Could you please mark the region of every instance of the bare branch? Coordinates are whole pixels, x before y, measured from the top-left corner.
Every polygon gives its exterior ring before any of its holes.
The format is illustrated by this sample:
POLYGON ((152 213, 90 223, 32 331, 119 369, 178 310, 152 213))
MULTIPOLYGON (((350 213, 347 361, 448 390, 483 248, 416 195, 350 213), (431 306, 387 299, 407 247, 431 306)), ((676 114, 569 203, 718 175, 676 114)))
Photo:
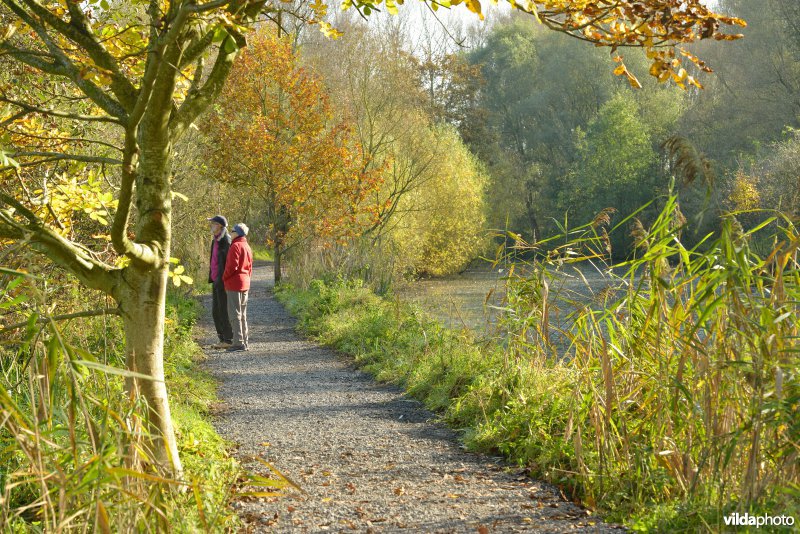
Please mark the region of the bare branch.
POLYGON ((0 96, 0 102, 5 102, 30 112, 39 113, 55 117, 70 119, 78 121, 86 121, 107 122, 111 123, 122 124, 118 118, 110 116, 100 116, 79 114, 61 111, 42 107, 10 99, 0 96))
POLYGON ((69 154, 58 152, 28 151, 20 151, 16 152, 9 152, 8 155, 12 157, 41 157, 48 158, 48 161, 66 160, 93 163, 102 163, 116 165, 120 165, 123 163, 121 160, 99 156, 91 156, 76 154, 69 154))

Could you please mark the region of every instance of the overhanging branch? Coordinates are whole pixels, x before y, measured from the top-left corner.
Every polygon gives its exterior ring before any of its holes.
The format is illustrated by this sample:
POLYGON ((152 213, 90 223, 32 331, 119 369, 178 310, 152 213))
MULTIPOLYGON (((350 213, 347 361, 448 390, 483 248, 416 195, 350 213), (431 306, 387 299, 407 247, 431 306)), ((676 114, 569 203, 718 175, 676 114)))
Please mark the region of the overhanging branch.
POLYGON ((10 99, 0 95, 0 102, 5 102, 31 113, 39 113, 50 116, 69 119, 79 121, 102 122, 106 122, 118 124, 122 124, 118 118, 106 115, 87 115, 67 112, 38 106, 24 102, 10 99))
POLYGON ((71 242, 48 227, 32 212, 15 199, 0 192, 0 237, 11 239, 25 243, 33 249, 48 257, 53 262, 74 275, 88 288, 96 289, 113 296, 121 269, 107 265, 92 257, 75 244, 71 242), (26 219, 26 224, 17 219, 18 215, 26 219))
POLYGON ((234 37, 228 35, 219 48, 218 54, 211 72, 205 83, 197 90, 189 93, 177 112, 170 121, 170 129, 175 139, 180 138, 186 130, 197 118, 219 95, 230 72, 238 51, 238 45, 231 47, 231 52, 226 52, 227 45, 235 45, 234 37))

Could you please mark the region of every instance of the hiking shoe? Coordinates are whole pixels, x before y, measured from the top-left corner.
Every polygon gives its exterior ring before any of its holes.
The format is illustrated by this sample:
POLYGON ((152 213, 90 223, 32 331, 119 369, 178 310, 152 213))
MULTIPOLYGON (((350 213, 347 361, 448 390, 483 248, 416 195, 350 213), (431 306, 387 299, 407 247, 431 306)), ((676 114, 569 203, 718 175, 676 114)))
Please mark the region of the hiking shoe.
POLYGON ((226 349, 226 352, 234 352, 245 351, 248 349, 243 345, 233 345, 226 349))
POLYGON ((227 349, 231 347, 233 343, 229 342, 221 341, 221 342, 211 345, 212 350, 213 349, 227 349))

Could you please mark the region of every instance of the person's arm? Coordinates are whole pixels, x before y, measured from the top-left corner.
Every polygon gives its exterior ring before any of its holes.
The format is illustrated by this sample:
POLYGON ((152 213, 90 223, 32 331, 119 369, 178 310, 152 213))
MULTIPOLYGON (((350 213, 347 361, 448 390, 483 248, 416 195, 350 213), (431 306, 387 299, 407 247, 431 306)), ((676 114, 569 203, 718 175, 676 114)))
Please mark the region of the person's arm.
POLYGON ((232 245, 230 249, 227 254, 223 276, 223 281, 227 280, 236 274, 239 262, 239 257, 241 254, 239 247, 232 245))
MULTIPOLYGON (((215 281, 212 277, 211 265, 213 258, 214 241, 212 238, 211 250, 209 258, 209 272, 208 279, 209 283, 214 283, 215 281)), ((218 263, 218 271, 217 273, 219 276, 219 269, 220 263, 218 263)), ((218 258, 218 262, 219 262, 219 256, 218 258)))
POLYGON ((220 276, 220 280, 224 280, 224 272, 226 268, 227 259, 228 253, 230 249, 230 241, 228 241, 228 236, 226 236, 219 241, 218 256, 218 266, 219 264, 218 276, 220 276))

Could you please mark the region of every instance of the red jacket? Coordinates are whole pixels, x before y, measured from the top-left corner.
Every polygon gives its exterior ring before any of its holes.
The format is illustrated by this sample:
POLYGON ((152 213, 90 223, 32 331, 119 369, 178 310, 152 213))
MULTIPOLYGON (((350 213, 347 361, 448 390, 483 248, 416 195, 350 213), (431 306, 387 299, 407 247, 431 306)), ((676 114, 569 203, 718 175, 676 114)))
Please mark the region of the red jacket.
POLYGON ((245 237, 239 236, 233 240, 227 255, 225 266, 222 279, 226 291, 245 291, 249 290, 253 263, 252 252, 245 237))

